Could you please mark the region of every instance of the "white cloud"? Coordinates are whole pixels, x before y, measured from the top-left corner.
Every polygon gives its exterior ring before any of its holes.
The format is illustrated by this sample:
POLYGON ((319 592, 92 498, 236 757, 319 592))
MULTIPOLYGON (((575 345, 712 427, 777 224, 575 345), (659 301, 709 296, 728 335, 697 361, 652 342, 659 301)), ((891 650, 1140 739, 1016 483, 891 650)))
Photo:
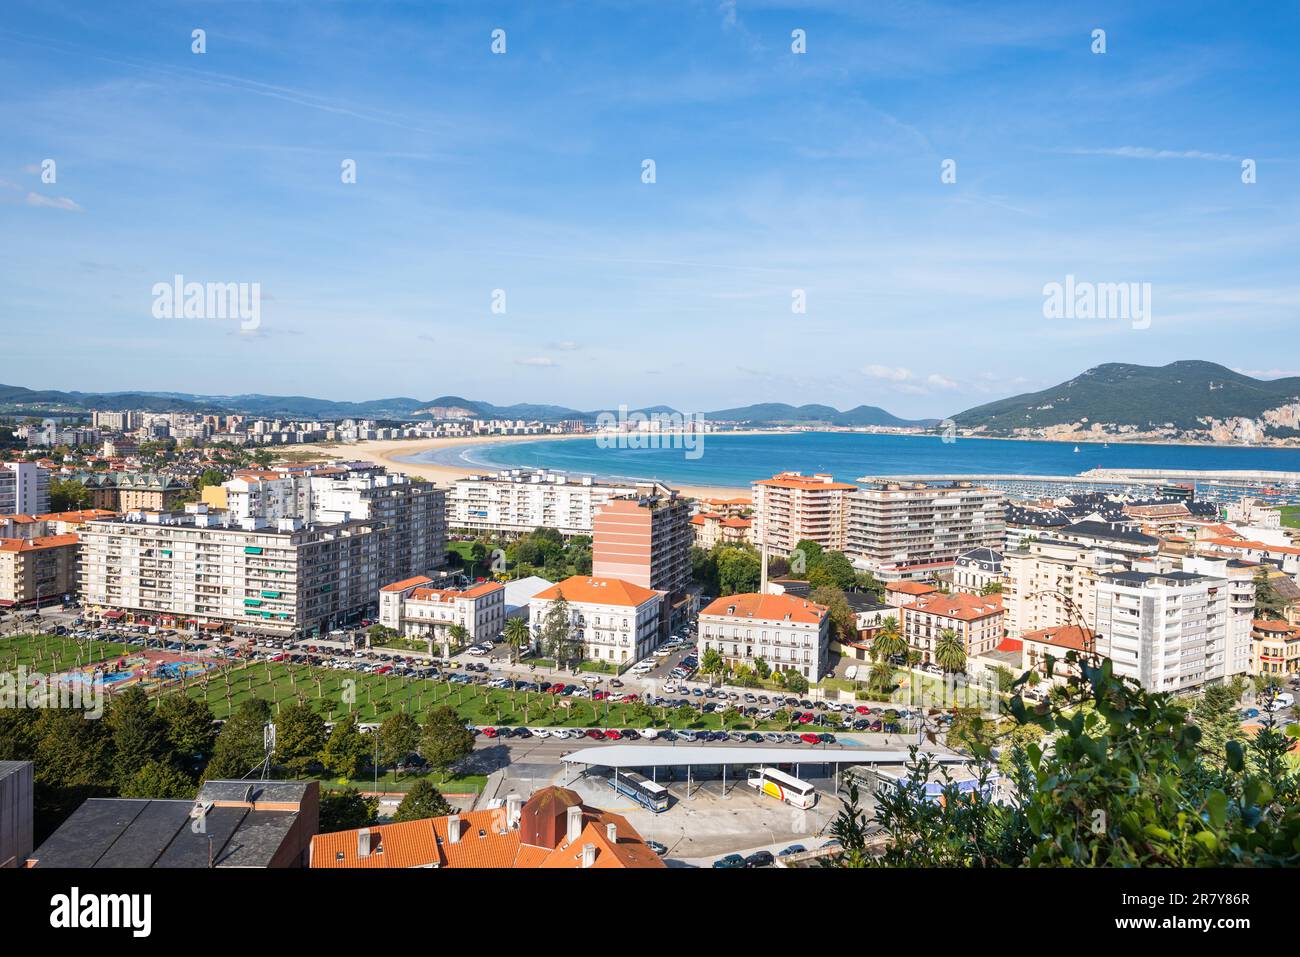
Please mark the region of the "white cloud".
POLYGON ((546 348, 557 351, 576 351, 581 349, 581 345, 574 341, 568 339, 563 341, 548 343, 546 348))
POLYGON ((25 199, 29 206, 50 208, 68 211, 82 212, 81 207, 72 199, 65 197, 50 197, 30 191, 25 199))
POLYGON ((1147 147, 1124 146, 1120 147, 1096 148, 1078 148, 1061 151, 1074 155, 1090 155, 1145 159, 1198 159, 1216 161, 1237 161, 1241 158, 1228 154, 1195 150, 1179 150, 1157 149, 1147 147))
POLYGON ((555 367, 558 365, 552 358, 545 356, 534 356, 516 360, 517 364, 536 367, 542 367, 546 368, 555 367))
POLYGON ((875 364, 863 368, 862 373, 870 378, 886 381, 899 382, 909 381, 912 377, 911 371, 904 367, 892 367, 875 364))

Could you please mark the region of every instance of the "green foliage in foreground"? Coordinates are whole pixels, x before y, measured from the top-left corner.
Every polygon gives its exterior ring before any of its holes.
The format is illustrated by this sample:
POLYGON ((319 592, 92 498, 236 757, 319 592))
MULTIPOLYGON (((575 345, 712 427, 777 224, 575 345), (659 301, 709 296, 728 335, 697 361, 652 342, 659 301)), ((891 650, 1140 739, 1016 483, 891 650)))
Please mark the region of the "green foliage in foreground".
POLYGON ((1003 786, 961 794, 949 781, 941 803, 924 799, 925 782, 947 774, 913 749, 907 780, 898 787, 881 789, 870 823, 854 796, 831 828, 845 850, 828 864, 843 867, 1167 866, 1171 867, 1292 866, 1300 863, 1300 782, 1286 759, 1300 727, 1276 728, 1270 719, 1250 741, 1206 737, 1191 715, 1168 694, 1146 692, 1130 680, 1113 675, 1110 660, 1084 659, 1072 652, 1066 660, 1079 665, 1082 674, 1069 680, 1065 701, 1029 709, 1017 693, 1005 706, 1008 730, 984 734, 978 717, 966 737, 981 784, 991 783, 998 757, 1011 771, 1003 786), (875 854, 868 846, 868 830, 881 832, 875 854), (1030 727, 1042 732, 1040 740, 1022 732, 1030 727))

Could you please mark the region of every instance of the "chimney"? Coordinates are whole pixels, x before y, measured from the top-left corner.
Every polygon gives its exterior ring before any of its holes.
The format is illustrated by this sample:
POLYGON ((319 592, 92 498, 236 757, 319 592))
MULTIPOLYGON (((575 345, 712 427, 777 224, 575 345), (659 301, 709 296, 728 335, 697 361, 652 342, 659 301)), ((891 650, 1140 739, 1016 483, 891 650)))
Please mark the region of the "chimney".
POLYGON ((459 816, 454 815, 449 817, 448 822, 448 828, 449 842, 453 844, 459 843, 461 839, 462 821, 459 816))
POLYGON ((567 811, 567 820, 566 841, 573 844, 580 836, 582 829, 582 824, 583 814, 581 806, 570 806, 567 811))
POLYGON ((506 809, 507 813, 506 817, 507 827, 513 828, 518 826, 521 818, 522 803, 522 799, 520 795, 516 793, 510 793, 506 799, 506 809))
POLYGON ((372 835, 369 828, 362 828, 358 832, 357 854, 359 859, 364 859, 370 856, 372 844, 372 835))
POLYGON ((596 848, 594 844, 588 843, 583 845, 581 855, 581 865, 584 869, 592 867, 595 862, 596 852, 596 848))
POLYGON ((618 835, 616 823, 610 822, 606 826, 606 832, 607 840, 612 844, 618 844, 618 835))

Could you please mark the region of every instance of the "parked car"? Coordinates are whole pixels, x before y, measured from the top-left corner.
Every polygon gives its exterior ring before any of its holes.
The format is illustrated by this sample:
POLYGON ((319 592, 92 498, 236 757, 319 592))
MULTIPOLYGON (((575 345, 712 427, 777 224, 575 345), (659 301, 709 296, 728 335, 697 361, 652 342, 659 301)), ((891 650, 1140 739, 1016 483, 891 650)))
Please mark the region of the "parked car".
POLYGON ((805 853, 807 849, 803 844, 792 844, 779 852, 777 856, 782 858, 801 853, 805 853))
POLYGON ((775 860, 774 856, 770 851, 764 850, 760 850, 750 855, 744 859, 745 866, 749 868, 755 868, 772 866, 775 860))
POLYGON ((731 853, 713 862, 712 867, 716 869, 741 869, 747 866, 746 859, 739 854, 731 853))

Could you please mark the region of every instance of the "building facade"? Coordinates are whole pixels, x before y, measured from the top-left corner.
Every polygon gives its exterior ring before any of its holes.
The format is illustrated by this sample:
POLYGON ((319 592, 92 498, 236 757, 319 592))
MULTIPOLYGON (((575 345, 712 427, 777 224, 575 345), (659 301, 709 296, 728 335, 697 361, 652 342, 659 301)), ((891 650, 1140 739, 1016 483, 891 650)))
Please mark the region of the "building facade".
POLYGON ((50 474, 48 470, 34 463, 26 462, 2 462, 0 466, 0 514, 37 514, 49 511, 49 488, 50 474))
POLYGON ((814 541, 827 550, 845 551, 846 545, 846 497, 857 488, 853 485, 834 481, 832 476, 824 474, 805 476, 798 472, 784 472, 752 484, 753 509, 751 534, 755 544, 771 553, 790 554, 800 540, 814 541))
POLYGON ((82 531, 81 589, 84 608, 90 615, 128 614, 139 620, 204 629, 283 635, 320 633, 356 620, 373 604, 381 583, 380 570, 390 564, 384 556, 391 529, 381 522, 355 521, 310 527, 286 518, 274 527, 247 529, 227 524, 225 516, 197 503, 178 513, 136 512, 117 520, 89 522, 82 531))
POLYGON ((659 483, 602 483, 588 477, 571 477, 562 473, 519 469, 467 477, 456 481, 447 493, 447 521, 452 532, 476 535, 481 534, 520 535, 544 527, 557 529, 563 536, 592 535, 597 511, 612 500, 618 499, 676 495, 674 491, 659 483))
POLYGON ((573 576, 546 589, 534 596, 530 604, 530 616, 534 635, 538 637, 551 609, 561 598, 567 603, 572 631, 582 641, 585 659, 618 664, 630 664, 650 654, 659 642, 662 593, 622 580, 592 576, 573 576))
POLYGON ((1115 673, 1136 679, 1146 690, 1157 692, 1184 692, 1225 677, 1228 660, 1229 591, 1226 580, 1182 571, 1164 573, 1131 571, 1107 574, 1098 582, 1096 592, 1097 652, 1113 661, 1115 673))
POLYGON ((20 538, 0 539, 0 608, 44 604, 63 596, 75 594, 78 589, 78 537, 75 533, 38 537, 30 539, 20 538))
POLYGON ((379 592, 379 622, 407 637, 428 639, 432 644, 441 644, 450 640, 450 630, 455 624, 464 627, 471 643, 487 638, 493 640, 501 634, 506 620, 505 586, 496 582, 484 582, 465 589, 437 588, 433 580, 423 575, 384 586, 379 592))
POLYGON ((720 597, 701 610, 698 624, 701 655, 712 648, 731 666, 744 665, 752 668, 760 658, 774 671, 784 671, 793 668, 812 684, 820 680, 828 671, 830 618, 826 607, 794 595, 748 593, 720 597))
POLYGON ((908 645, 921 654, 923 663, 933 663, 936 644, 946 630, 953 630, 961 640, 968 659, 994 651, 1004 637, 1002 596, 976 596, 964 593, 954 593, 949 595, 935 594, 926 596, 900 609, 902 633, 908 645))
POLYGON ((863 487, 847 497, 847 553, 859 567, 869 570, 881 581, 929 578, 952 567, 958 556, 976 548, 1000 549, 1003 545, 1005 501, 1001 492, 964 483, 941 486, 878 483, 863 487))

